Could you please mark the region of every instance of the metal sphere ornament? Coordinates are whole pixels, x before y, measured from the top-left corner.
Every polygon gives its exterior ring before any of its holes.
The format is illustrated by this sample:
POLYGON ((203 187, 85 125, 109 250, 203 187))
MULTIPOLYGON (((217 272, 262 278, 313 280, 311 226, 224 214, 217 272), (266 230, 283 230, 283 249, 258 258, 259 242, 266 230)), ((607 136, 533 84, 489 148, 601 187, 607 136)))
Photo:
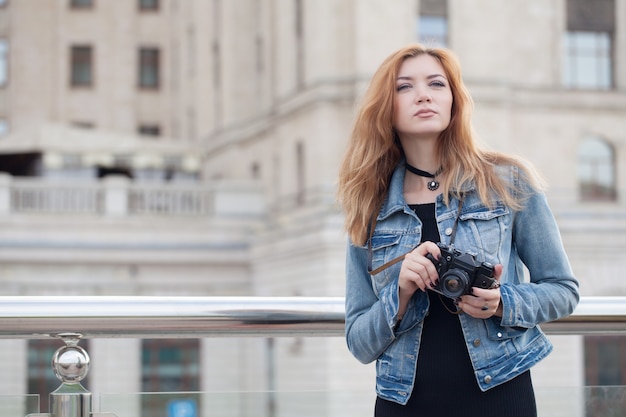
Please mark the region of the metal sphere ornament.
POLYGON ((88 354, 82 347, 78 346, 77 343, 68 343, 67 345, 60 348, 54 353, 52 360, 52 367, 56 377, 64 383, 77 383, 84 379, 89 371, 90 363, 90 359, 88 354))

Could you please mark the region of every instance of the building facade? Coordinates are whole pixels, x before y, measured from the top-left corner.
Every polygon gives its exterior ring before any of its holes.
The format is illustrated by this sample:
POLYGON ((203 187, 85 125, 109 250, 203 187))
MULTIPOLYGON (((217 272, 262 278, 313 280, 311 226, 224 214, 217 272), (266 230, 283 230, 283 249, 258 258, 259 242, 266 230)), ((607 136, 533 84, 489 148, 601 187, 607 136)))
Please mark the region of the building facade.
MULTIPOLYGON (((475 101, 474 126, 488 147, 526 157, 539 168, 550 184, 548 195, 584 296, 626 295, 626 286, 620 280, 626 261, 619 253, 626 245, 626 128, 626 0, 393 0, 131 0, 5 0, 0 3, 0 187, 0 277, 4 295, 196 295, 343 296, 343 258, 346 240, 334 194, 338 167, 351 128, 354 109, 375 68, 392 50, 414 41, 450 47, 459 55, 466 83, 475 101)), ((203 410, 253 410, 254 415, 289 415, 307 400, 310 415, 361 415, 373 405, 373 367, 357 364, 341 339, 280 338, 275 340, 238 339, 158 340, 89 340, 89 350, 95 365, 86 384, 93 392, 190 391, 255 391, 266 393, 250 401, 208 395, 201 400, 203 410), (128 371, 120 382, 112 364, 128 371), (165 378, 171 364, 180 374, 165 378), (275 398, 267 392, 295 392, 275 398), (314 400, 300 393, 320 392, 314 400)), ((626 385, 610 364, 621 363, 622 338, 554 336, 555 352, 533 372, 541 406, 569 415, 585 415, 584 385, 626 385)), ((51 345, 41 341, 0 341, 0 366, 11 375, 27 375, 26 369, 42 369, 30 378, 0 380, 0 394, 41 393, 57 384, 44 364, 51 345)), ((146 399, 128 401, 133 412, 163 405, 146 399)))

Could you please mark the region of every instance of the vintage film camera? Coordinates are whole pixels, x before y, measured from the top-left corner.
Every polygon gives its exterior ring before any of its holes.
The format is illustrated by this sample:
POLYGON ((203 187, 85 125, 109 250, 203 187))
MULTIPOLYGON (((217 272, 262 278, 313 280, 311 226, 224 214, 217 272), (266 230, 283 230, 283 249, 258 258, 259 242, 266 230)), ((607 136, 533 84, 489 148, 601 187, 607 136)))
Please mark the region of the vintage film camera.
POLYGON ((426 256, 435 266, 439 275, 439 280, 432 290, 452 299, 455 299, 463 295, 471 294, 471 288, 474 287, 488 289, 496 287, 498 283, 494 276, 494 269, 493 265, 487 262, 479 263, 474 256, 468 253, 464 253, 452 247, 438 242, 437 244, 441 251, 441 255, 439 259, 435 259, 429 252, 426 256))

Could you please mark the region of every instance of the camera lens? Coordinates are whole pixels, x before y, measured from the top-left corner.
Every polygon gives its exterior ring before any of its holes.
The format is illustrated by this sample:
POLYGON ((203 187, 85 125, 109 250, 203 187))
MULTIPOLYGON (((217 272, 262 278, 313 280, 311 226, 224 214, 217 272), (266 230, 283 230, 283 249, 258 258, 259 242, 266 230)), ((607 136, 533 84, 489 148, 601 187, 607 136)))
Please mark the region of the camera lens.
POLYGON ((468 287, 469 282, 469 278, 466 272, 462 270, 458 269, 452 269, 448 271, 441 277, 442 283, 441 287, 443 295, 453 299, 465 294, 468 287))

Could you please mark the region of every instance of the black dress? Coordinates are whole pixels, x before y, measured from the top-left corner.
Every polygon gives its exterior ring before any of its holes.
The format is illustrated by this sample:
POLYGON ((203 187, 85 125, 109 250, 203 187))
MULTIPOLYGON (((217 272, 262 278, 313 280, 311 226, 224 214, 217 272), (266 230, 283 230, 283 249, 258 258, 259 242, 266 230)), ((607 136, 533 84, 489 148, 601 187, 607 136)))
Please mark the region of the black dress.
MULTIPOLYGON (((375 417, 500 417, 533 417, 537 415, 534 393, 529 370, 511 380, 482 393, 478 386, 466 347, 458 316, 452 313, 455 309, 452 300, 428 290, 430 309, 424 322, 417 365, 416 379, 412 393, 407 404, 403 406, 377 397, 375 408, 375 417)), ((435 204, 410 205, 423 223, 422 241, 440 241, 434 212, 435 204)))

